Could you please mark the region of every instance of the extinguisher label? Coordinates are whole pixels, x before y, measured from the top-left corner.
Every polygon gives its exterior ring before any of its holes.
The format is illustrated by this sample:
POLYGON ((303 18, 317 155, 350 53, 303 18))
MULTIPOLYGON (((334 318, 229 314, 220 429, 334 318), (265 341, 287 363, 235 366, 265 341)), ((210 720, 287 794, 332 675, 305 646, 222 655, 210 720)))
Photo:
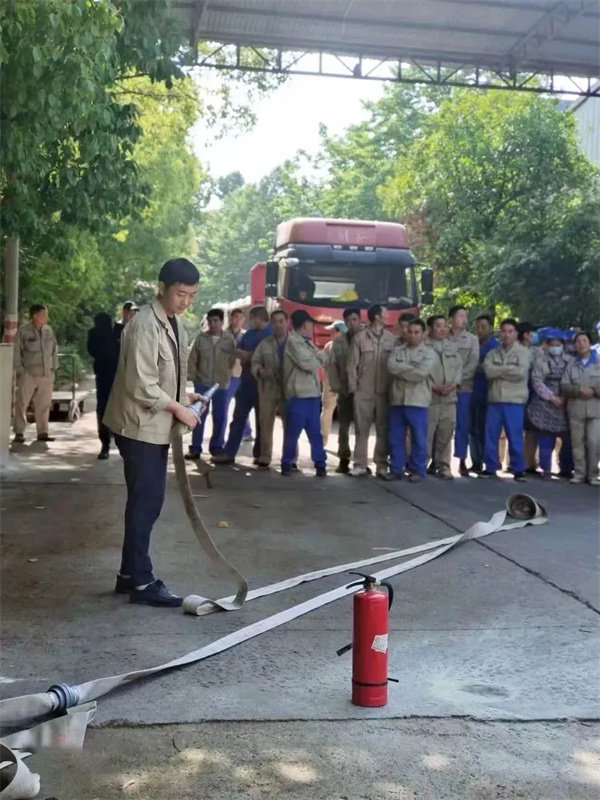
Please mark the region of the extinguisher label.
POLYGON ((382 653, 386 653, 388 649, 388 634, 384 634, 382 635, 376 635, 373 640, 371 647, 374 651, 382 653))

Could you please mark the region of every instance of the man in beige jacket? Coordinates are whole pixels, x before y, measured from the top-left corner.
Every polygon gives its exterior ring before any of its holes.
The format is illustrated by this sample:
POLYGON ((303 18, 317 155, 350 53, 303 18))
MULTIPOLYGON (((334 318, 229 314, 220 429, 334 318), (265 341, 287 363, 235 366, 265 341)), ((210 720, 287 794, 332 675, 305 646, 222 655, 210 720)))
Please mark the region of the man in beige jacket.
POLYGON ((291 316, 292 330, 288 336, 283 359, 283 381, 286 403, 284 429, 284 438, 281 471, 281 475, 290 475, 295 462, 299 438, 303 430, 307 433, 311 448, 311 457, 315 466, 317 477, 326 477, 326 453, 324 449, 320 423, 321 401, 321 390, 319 378, 319 370, 325 363, 326 355, 311 342, 313 320, 305 310, 295 310, 291 316))
POLYGON ((388 471, 387 421, 389 377, 387 369, 388 360, 395 343, 395 338, 391 332, 386 330, 386 310, 380 305, 373 305, 367 311, 369 326, 355 335, 352 340, 348 362, 348 392, 354 395, 354 418, 356 430, 353 476, 362 476, 367 474, 368 458, 368 442, 371 426, 375 422, 376 438, 374 458, 378 477, 384 478, 388 471))
POLYGON ((528 381, 532 352, 518 343, 517 322, 513 319, 505 319, 501 324, 501 347, 490 350, 483 363, 484 370, 488 383, 488 402, 485 427, 485 470, 480 473, 480 477, 494 477, 500 468, 499 457, 499 439, 502 428, 506 431, 509 445, 510 469, 515 480, 524 481, 525 468, 523 442, 525 405, 529 397, 528 381))
MULTIPOLYGON (((188 360, 188 377, 194 384, 195 391, 203 395, 217 382, 219 387, 210 400, 210 408, 212 416, 212 433, 209 443, 209 451, 212 456, 222 453, 225 441, 227 392, 231 379, 236 358, 235 354, 236 346, 233 336, 223 330, 224 312, 219 308, 213 308, 207 312, 207 331, 200 333, 193 343, 188 360)), ((186 458, 194 460, 201 457, 205 423, 209 410, 207 406, 192 435, 192 441, 186 458)))
POLYGON ((251 371, 257 382, 258 390, 258 406, 260 437, 260 451, 257 465, 266 469, 271 463, 273 444, 273 432, 276 416, 284 417, 283 376, 283 362, 288 333, 288 315, 283 309, 271 312, 270 318, 273 334, 262 340, 253 352, 251 359, 251 371))
POLYGON ((411 448, 408 460, 409 478, 410 482, 418 482, 426 478, 428 411, 431 400, 432 374, 435 356, 433 349, 424 343, 425 325, 421 319, 416 319, 408 324, 405 344, 396 345, 388 359, 387 368, 391 377, 389 419, 389 445, 391 456, 391 472, 384 477, 389 480, 398 480, 402 478, 407 461, 406 445, 407 431, 411 432, 411 448))
POLYGON ((432 398, 429 410, 429 419, 427 441, 428 460, 432 460, 429 471, 443 479, 452 479, 451 464, 451 444, 455 429, 457 394, 462 378, 462 360, 455 342, 447 337, 447 325, 444 315, 434 315, 427 320, 429 334, 427 343, 435 354, 432 376, 432 398))
POLYGON ((151 305, 144 306, 127 325, 123 333, 119 363, 103 421, 113 434, 123 460, 127 494, 125 513, 125 531, 121 564, 115 587, 116 593, 129 593, 131 602, 159 606, 181 606, 182 598, 172 594, 160 580, 155 579, 149 554, 150 538, 153 526, 160 513, 165 497, 168 450, 173 427, 178 421, 193 430, 198 422, 197 417, 183 403, 199 400, 201 395, 193 394, 186 398, 187 334, 176 317, 193 304, 198 287, 199 272, 188 259, 180 258, 166 262, 159 273, 158 296, 151 305))
POLYGON ((469 477, 469 470, 466 463, 468 448, 470 420, 470 409, 474 378, 479 362, 479 342, 476 336, 467 331, 466 327, 468 323, 468 311, 464 305, 454 305, 449 311, 450 339, 457 347, 462 360, 462 383, 457 397, 456 412, 456 424, 454 448, 454 456, 460 460, 459 470, 462 477, 469 477))
POLYGON ((337 396, 338 420, 338 452, 339 464, 335 472, 342 474, 348 474, 351 455, 349 438, 350 428, 354 420, 354 395, 349 391, 348 378, 348 363, 352 339, 361 329, 360 309, 356 307, 347 307, 343 313, 343 319, 348 331, 337 337, 333 343, 330 356, 327 363, 327 375, 331 389, 337 396))
POLYGON ((58 358, 57 343, 53 332, 48 323, 49 315, 46 305, 33 305, 30 309, 31 321, 19 328, 15 352, 16 390, 14 424, 14 442, 18 444, 25 443, 24 435, 27 422, 26 415, 29 404, 33 400, 38 441, 48 442, 54 440, 48 433, 48 422, 51 403, 55 372, 58 366, 58 358))

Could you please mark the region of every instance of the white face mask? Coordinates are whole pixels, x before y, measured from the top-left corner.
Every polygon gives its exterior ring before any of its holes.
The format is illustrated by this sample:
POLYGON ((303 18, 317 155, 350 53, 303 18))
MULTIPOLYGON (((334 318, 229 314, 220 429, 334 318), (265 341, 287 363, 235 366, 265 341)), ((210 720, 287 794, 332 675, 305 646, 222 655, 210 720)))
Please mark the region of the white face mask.
POLYGON ((554 346, 549 346, 548 351, 551 355, 555 356, 558 356, 562 354, 563 350, 563 345, 558 345, 554 346))

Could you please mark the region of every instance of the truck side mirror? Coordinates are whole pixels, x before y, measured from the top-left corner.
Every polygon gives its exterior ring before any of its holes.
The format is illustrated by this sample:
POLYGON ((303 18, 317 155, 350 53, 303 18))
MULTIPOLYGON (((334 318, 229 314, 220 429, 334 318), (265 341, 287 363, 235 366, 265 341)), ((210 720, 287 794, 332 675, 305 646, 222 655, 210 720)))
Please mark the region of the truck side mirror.
POLYGON ((429 305, 433 303, 433 270, 430 268, 423 268, 421 271, 421 301, 423 305, 429 305))
POLYGON ((277 261, 268 261, 266 264, 265 287, 265 297, 276 297, 277 295, 279 266, 277 261))

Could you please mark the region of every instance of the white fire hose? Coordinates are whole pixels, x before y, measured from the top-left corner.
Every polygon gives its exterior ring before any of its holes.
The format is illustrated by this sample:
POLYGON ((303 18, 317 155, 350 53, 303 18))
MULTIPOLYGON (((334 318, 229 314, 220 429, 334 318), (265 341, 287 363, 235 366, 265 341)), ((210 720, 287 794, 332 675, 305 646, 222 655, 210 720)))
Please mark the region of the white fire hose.
MULTIPOLYGON (((0 727, 17 728, 53 714, 52 717, 28 729, 16 731, 0 739, 0 800, 28 800, 39 793, 39 777, 30 772, 22 760, 42 747, 82 748, 87 726, 94 717, 97 699, 119 687, 160 672, 198 662, 222 652, 356 591, 356 587, 347 588, 345 583, 341 586, 246 626, 194 651, 157 666, 86 682, 78 685, 56 684, 46 692, 0 700, 0 727)), ((506 509, 495 513, 488 522, 477 522, 464 533, 389 553, 304 574, 249 591, 246 579, 217 549, 202 521, 193 497, 186 470, 180 429, 174 429, 172 440, 176 475, 185 508, 195 534, 212 563, 230 576, 236 588, 235 595, 213 600, 196 594, 185 598, 183 608, 185 612, 200 616, 218 610, 237 610, 246 602, 328 576, 410 556, 417 556, 373 574, 378 581, 400 574, 430 561, 467 540, 482 538, 496 532, 542 524, 549 520, 546 511, 534 498, 523 494, 512 495, 507 501, 506 509)))

